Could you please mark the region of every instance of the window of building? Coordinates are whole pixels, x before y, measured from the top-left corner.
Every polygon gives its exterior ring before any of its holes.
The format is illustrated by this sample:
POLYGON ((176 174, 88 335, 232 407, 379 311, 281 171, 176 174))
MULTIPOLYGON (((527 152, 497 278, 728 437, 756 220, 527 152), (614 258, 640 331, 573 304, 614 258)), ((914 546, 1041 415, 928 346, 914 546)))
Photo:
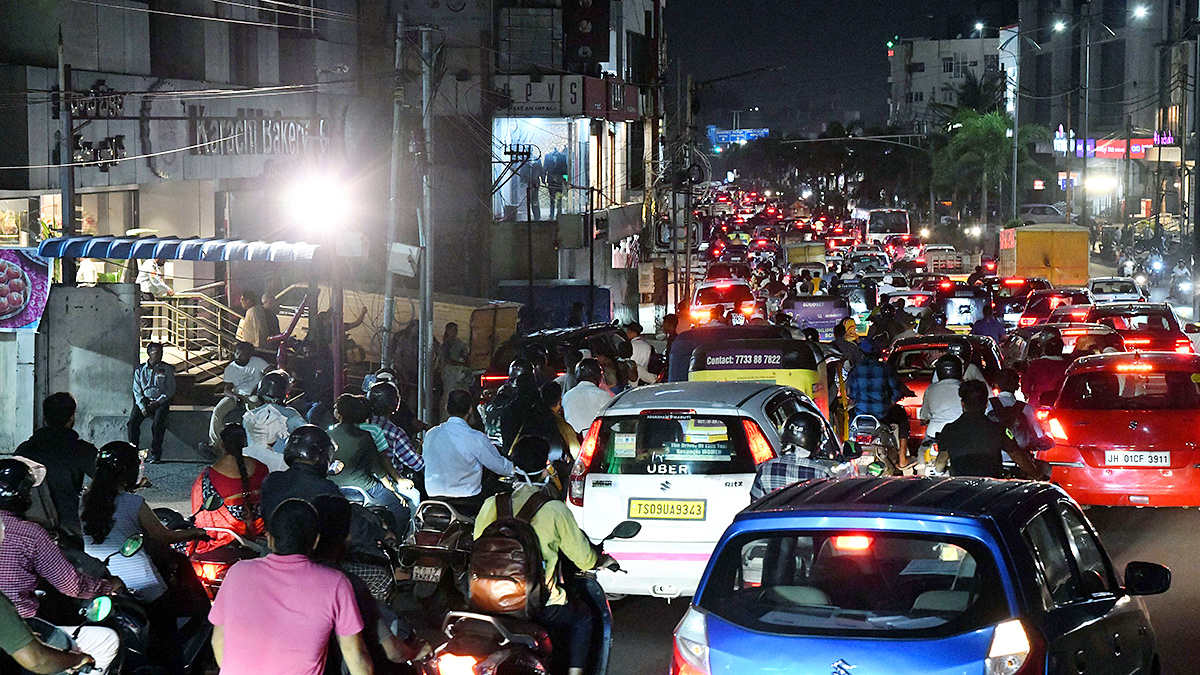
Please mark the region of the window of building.
MULTIPOLYGON (((149 14, 150 54, 151 74, 155 77, 205 81, 205 32, 200 24, 207 22, 164 14, 149 14)), ((177 3, 161 1, 149 2, 149 10, 178 11, 177 3)))
POLYGON ((944 57, 942 61, 943 74, 951 74, 955 71, 954 58, 944 57))
POLYGON ((645 129, 643 120, 638 120, 629 123, 627 132, 628 138, 627 150, 628 162, 626 174, 627 178, 627 189, 639 191, 645 189, 645 129))
MULTIPOLYGON (((276 15, 276 23, 281 26, 286 26, 311 30, 315 30, 315 13, 313 7, 313 0, 294 0, 289 5, 279 4, 278 10, 272 13, 276 15)), ((264 10, 263 14, 268 13, 264 10)))
POLYGON ((924 98, 923 92, 914 92, 913 97, 914 102, 923 102, 924 98))
POLYGON ((925 71, 925 62, 916 62, 908 64, 907 69, 909 73, 921 73, 925 71))
POLYGON ((507 73, 522 73, 537 69, 561 70, 563 49, 562 10, 557 8, 508 7, 500 9, 498 27, 500 48, 498 52, 498 70, 507 73))
POLYGON ((984 66, 986 70, 991 71, 999 70, 999 55, 985 55, 984 60, 984 66))

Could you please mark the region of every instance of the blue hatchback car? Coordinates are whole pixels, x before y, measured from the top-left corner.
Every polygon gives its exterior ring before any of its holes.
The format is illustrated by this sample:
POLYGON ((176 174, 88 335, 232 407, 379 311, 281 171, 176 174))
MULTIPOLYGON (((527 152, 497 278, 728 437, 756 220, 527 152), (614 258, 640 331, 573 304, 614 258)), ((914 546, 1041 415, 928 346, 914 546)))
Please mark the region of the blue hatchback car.
POLYGON ((1154 633, 1144 603, 1135 596, 1162 593, 1170 587, 1170 570, 1154 563, 1130 562, 1121 583, 1091 525, 1066 493, 1049 483, 981 479, 896 477, 808 481, 768 494, 737 516, 718 544, 689 609, 675 631, 672 675, 741 675, 793 673, 844 675, 958 674, 989 675, 1159 673, 1154 633))

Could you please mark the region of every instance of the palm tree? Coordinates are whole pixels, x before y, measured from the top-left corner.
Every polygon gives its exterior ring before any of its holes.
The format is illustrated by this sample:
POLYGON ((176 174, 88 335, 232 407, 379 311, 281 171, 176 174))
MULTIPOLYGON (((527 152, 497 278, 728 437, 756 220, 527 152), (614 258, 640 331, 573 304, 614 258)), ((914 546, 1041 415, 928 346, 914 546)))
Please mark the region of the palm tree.
POLYGON ((1005 95, 1005 80, 1000 71, 987 71, 979 78, 971 71, 967 71, 963 81, 959 86, 947 88, 954 93, 953 103, 934 102, 930 104, 929 108, 939 128, 956 119, 962 112, 970 110, 983 114, 1002 111, 1005 95))

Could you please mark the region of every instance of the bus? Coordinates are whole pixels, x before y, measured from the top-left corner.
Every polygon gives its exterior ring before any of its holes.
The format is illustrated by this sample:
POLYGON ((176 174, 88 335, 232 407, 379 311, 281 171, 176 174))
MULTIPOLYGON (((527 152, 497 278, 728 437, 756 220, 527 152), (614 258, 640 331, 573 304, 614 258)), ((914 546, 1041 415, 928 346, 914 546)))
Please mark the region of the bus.
POLYGON ((873 209, 868 212, 867 225, 867 241, 882 243, 887 237, 894 235, 911 235, 909 213, 903 209, 873 209))

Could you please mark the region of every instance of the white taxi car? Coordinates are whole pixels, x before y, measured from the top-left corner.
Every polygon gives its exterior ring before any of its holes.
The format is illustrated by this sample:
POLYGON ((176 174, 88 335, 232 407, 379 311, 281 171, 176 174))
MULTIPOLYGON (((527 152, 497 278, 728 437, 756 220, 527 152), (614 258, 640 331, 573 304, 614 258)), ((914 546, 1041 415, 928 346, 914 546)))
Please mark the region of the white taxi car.
MULTIPOLYGON (((598 578, 606 593, 614 595, 646 595, 669 598, 693 595, 720 535, 749 501, 749 492, 759 464, 775 456, 780 448, 780 430, 791 415, 804 409, 821 415, 810 399, 792 387, 754 382, 684 382, 639 387, 620 395, 603 411, 588 430, 570 477, 568 504, 585 533, 597 541, 625 519, 636 520, 644 526, 636 538, 606 542, 606 551, 618 560, 624 572, 599 571, 598 578)), ((824 452, 835 455, 838 441, 827 422, 824 452)))

